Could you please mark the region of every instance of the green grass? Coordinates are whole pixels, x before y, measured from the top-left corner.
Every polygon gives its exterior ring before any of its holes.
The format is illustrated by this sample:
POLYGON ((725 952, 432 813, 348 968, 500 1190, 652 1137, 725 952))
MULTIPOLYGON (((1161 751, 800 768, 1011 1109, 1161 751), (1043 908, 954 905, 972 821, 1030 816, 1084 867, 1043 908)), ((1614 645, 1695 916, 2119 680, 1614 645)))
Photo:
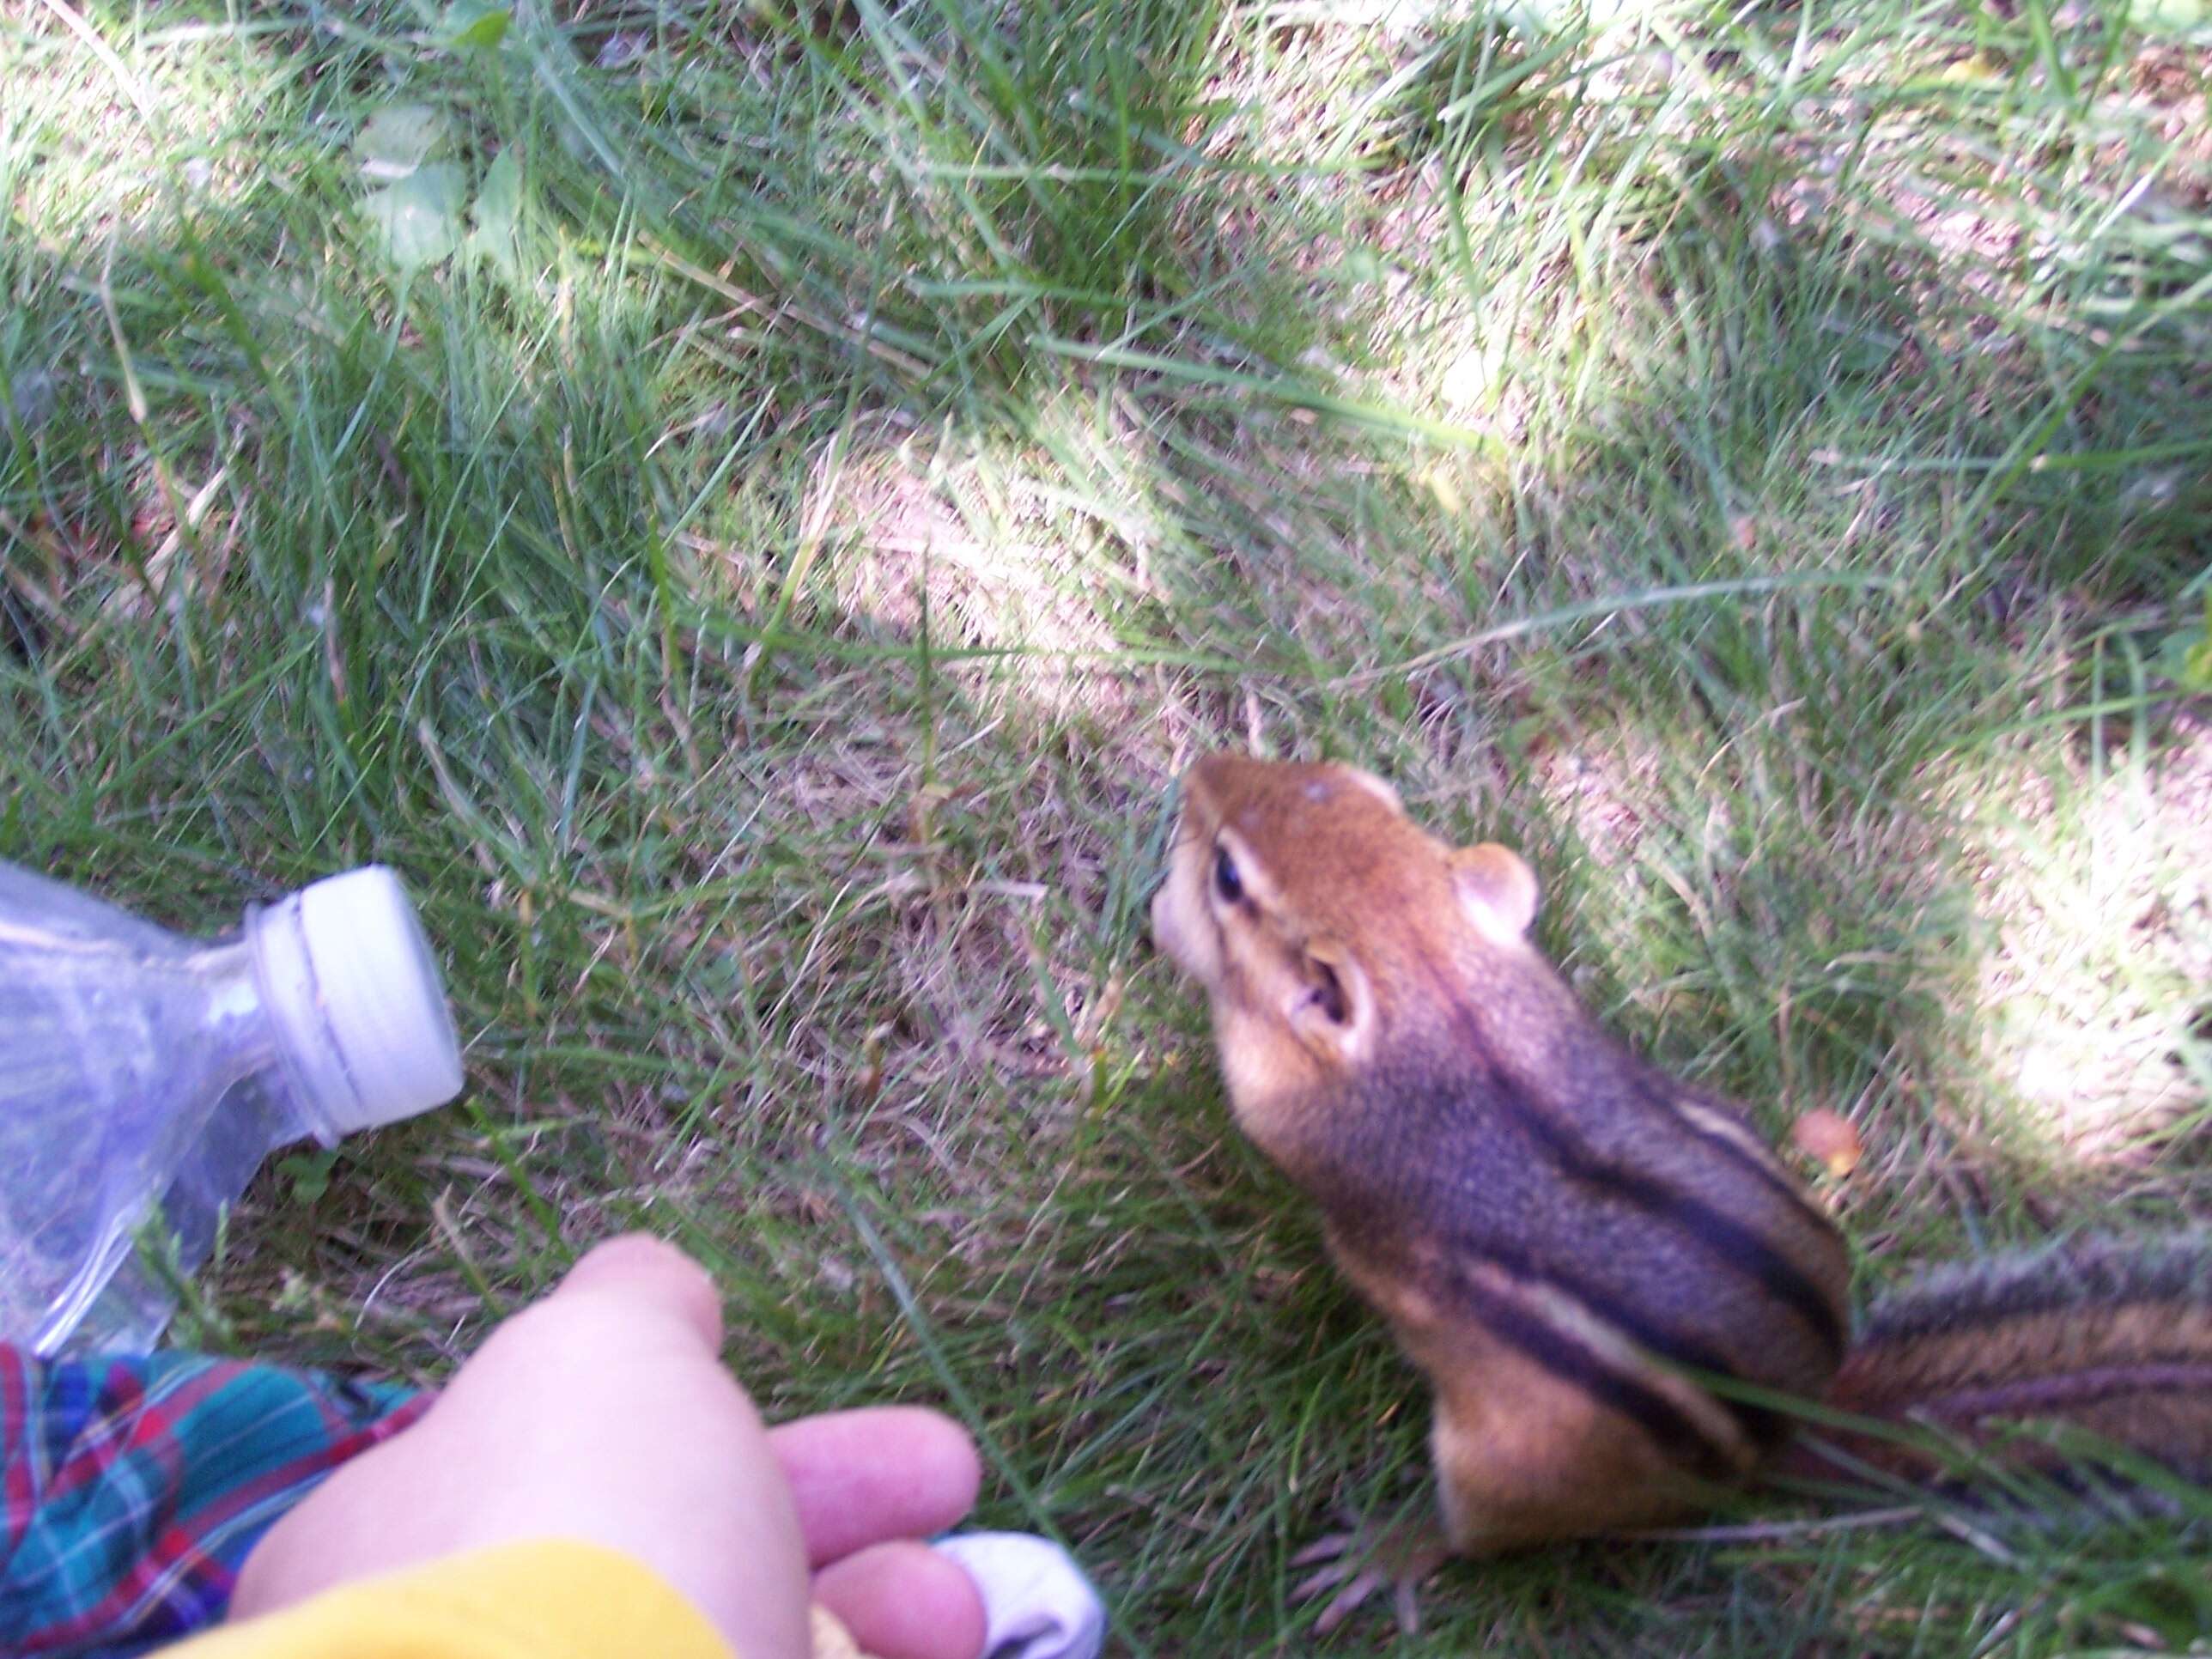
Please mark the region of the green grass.
MULTIPOLYGON (((986 1442, 988 1521, 1057 1532, 1097 1572, 1131 1653, 1301 1650, 1288 1557, 1336 1516, 1421 1503, 1420 1389, 1320 1260, 1316 1224, 1227 1123, 1198 1015, 1145 945, 1142 917, 1180 763, 1218 743, 1359 758, 1442 830, 1519 844, 1547 881, 1542 940, 1608 1020, 1780 1130, 1814 1104, 1850 1112, 1869 1156, 1832 1194, 1875 1279, 2087 1220, 2144 1228, 2210 1214, 2212 712, 2183 667, 2212 589, 2212 159, 2203 43, 2164 33, 2185 9, 1916 4, 1446 9, 1428 25, 1231 0, 529 7, 497 46, 453 44, 437 14, 402 4, 30 3, 0 21, 0 851, 193 929, 226 926, 246 902, 372 856, 403 867, 445 957, 470 1055, 465 1103, 342 1152, 325 1192, 272 1172, 242 1209, 183 1334, 213 1345, 432 1378, 610 1229, 654 1226, 701 1253, 730 1293, 732 1361, 778 1413, 895 1396, 946 1404, 986 1442), (467 250, 406 270, 366 204, 362 131, 437 117, 416 191, 434 243, 480 228, 467 250)), ((2174 1650, 2212 1638, 2203 1497, 2106 1527, 1946 1511, 1919 1527, 1766 1528, 1453 1570, 1431 1591, 1419 1652, 2018 1653, 2174 1650)), ((1390 1646, 1377 1619, 1336 1649, 1390 1646)))

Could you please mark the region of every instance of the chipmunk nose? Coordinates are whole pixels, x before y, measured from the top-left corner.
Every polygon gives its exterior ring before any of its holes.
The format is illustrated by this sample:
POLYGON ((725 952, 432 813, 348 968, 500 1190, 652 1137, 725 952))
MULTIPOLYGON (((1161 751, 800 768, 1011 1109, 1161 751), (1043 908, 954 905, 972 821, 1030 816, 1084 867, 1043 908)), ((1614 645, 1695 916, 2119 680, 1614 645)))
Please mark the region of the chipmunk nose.
POLYGON ((1165 875, 1153 895, 1149 908, 1150 933, 1153 947, 1165 956, 1183 975, 1205 978, 1203 957, 1183 927, 1184 909, 1176 902, 1175 884, 1180 873, 1176 863, 1170 859, 1165 875))

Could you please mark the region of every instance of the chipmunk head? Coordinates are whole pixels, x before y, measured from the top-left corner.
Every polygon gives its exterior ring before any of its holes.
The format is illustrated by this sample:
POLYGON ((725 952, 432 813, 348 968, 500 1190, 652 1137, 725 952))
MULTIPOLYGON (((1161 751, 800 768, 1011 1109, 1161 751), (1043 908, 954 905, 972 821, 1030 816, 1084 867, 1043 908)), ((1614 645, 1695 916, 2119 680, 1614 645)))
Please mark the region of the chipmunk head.
POLYGON ((1539 897, 1534 876, 1518 856, 1495 843, 1454 849, 1414 826, 1389 784, 1350 765, 1279 763, 1222 753, 1199 761, 1183 775, 1182 815, 1166 876, 1151 908, 1155 943, 1209 994, 1225 1077, 1241 1118, 1285 1091, 1304 1091, 1357 1071, 1374 1056, 1395 1024, 1419 1018, 1425 1000, 1463 982, 1470 952, 1521 955, 1539 897))

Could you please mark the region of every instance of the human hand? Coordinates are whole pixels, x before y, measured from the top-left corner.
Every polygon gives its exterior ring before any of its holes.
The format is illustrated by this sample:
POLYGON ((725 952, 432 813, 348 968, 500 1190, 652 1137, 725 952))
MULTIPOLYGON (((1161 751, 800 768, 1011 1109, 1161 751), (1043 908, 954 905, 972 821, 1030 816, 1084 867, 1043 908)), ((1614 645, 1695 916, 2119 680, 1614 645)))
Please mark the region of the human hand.
POLYGON ((747 1659, 806 1659, 809 1596, 834 1612, 866 1650, 889 1659, 975 1659, 983 1642, 983 1607, 968 1575, 920 1542, 965 1515, 981 1482, 978 1459, 966 1432, 936 1412, 893 1407, 830 1414, 766 1429, 751 1401, 720 1363, 720 1299, 704 1271, 673 1247, 634 1234, 592 1250, 550 1295, 500 1326, 418 1423, 340 1469, 268 1533, 247 1559, 231 1607, 234 1619, 269 1612, 352 1581, 499 1544, 561 1536, 623 1550, 681 1590, 747 1659))

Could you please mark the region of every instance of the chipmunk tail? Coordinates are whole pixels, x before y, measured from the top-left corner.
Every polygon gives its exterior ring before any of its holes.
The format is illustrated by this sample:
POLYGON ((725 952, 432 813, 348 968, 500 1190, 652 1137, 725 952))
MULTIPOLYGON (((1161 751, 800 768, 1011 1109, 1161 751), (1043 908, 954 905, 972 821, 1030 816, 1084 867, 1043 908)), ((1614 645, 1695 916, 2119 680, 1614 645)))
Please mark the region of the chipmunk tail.
MULTIPOLYGON (((1951 1441, 2000 1451, 2003 1462, 2053 1470, 2079 1461, 2079 1437, 2008 1435, 2008 1426, 2057 1423, 2201 1480, 2212 1480, 2212 1230, 2134 1240, 2098 1236, 1938 1271, 1876 1302, 1823 1401, 1827 1407, 1863 1418, 1930 1426, 1951 1441)), ((1840 1460, 1822 1455, 1823 1443, 1873 1468, 1913 1476, 1946 1474, 1945 1453, 1925 1437, 1822 1431, 1802 1444, 1791 1473, 1833 1473, 1840 1460)))

